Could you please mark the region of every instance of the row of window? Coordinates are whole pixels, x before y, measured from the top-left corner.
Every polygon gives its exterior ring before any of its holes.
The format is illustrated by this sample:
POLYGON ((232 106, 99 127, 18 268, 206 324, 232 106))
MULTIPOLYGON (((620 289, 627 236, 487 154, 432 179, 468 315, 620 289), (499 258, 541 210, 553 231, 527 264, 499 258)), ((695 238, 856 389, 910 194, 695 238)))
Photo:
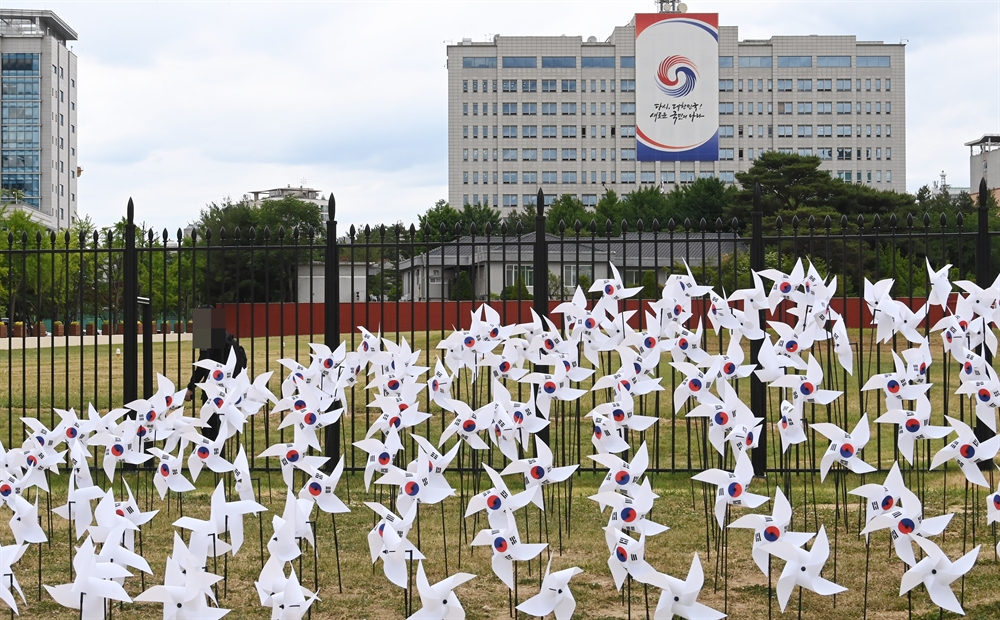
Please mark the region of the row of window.
MULTIPOLYGON (((577 92, 578 80, 574 79, 557 80, 553 79, 542 79, 541 84, 541 92, 561 92, 570 93, 577 92)), ((600 85, 600 92, 605 92, 609 81, 611 93, 616 91, 616 80, 601 80, 591 79, 590 84, 590 92, 597 92, 598 84, 600 85)), ((538 91, 538 79, 524 79, 520 81, 521 92, 533 93, 538 91)), ((519 80, 515 79, 500 80, 502 92, 509 93, 518 92, 519 80)), ((622 92, 635 92, 635 79, 628 80, 622 79, 617 82, 622 92)), ((479 80, 471 80, 472 92, 479 92, 479 80)), ((587 92, 587 80, 579 80, 580 92, 587 92)), ((482 92, 488 92, 489 80, 482 80, 482 92)), ((463 92, 469 92, 470 80, 466 79, 463 83, 463 92)), ((493 80, 493 92, 496 92, 497 80, 493 80)))
MULTIPOLYGON (((587 137, 589 128, 585 125, 579 126, 579 135, 577 125, 542 125, 542 138, 555 138, 559 137, 568 138, 587 137)), ((538 138, 538 125, 522 125, 520 134, 521 138, 538 138)), ((518 125, 502 125, 502 134, 503 138, 518 138, 518 125)), ((620 125, 620 137, 635 137, 635 125, 620 125)), ((590 125, 590 135, 593 139, 598 137, 598 125, 590 125)), ((608 137, 608 125, 600 125, 600 138, 608 137)), ((472 128, 471 137, 475 139, 479 138, 479 126, 475 124, 472 128)), ((490 138, 489 126, 485 125, 482 128, 482 138, 490 138)), ((463 138, 470 138, 469 126, 463 126, 463 138)), ((498 134, 498 126, 492 126, 492 137, 496 138, 498 134)), ((610 126, 610 137, 614 138, 616 134, 616 126, 610 126)))
MULTIPOLYGON (((538 161, 540 156, 541 161, 557 161, 560 150, 555 148, 526 148, 522 149, 512 148, 505 148, 500 151, 502 155, 502 161, 518 161, 520 156, 520 161, 538 161)), ((561 152, 563 161, 576 160, 578 148, 562 148, 561 152)), ((597 160, 599 150, 601 160, 607 160, 607 148, 590 148, 590 160, 597 160)), ((636 153, 634 148, 620 148, 622 161, 635 160, 636 153)), ((480 149, 474 147, 471 151, 471 161, 480 161, 480 149)), ((490 161, 490 149, 482 148, 482 161, 490 161)), ((470 149, 466 148, 463 152, 463 161, 470 161, 470 149)), ((494 148, 492 152, 492 161, 498 161, 498 149, 494 148)), ((610 149, 612 162, 616 159, 617 149, 610 149)), ((587 160, 587 148, 581 148, 582 159, 587 160)))
MULTIPOLYGON (((813 56, 777 56, 777 66, 783 68, 811 68, 813 64, 813 56)), ((739 68, 773 68, 773 56, 738 56, 738 64, 739 68)), ((816 67, 825 68, 831 68, 852 67, 851 56, 816 56, 816 67)), ((890 67, 890 56, 856 56, 856 67, 890 67)), ((730 68, 734 66, 733 56, 719 56, 719 68, 730 68)))
MULTIPOLYGON (((540 105, 541 115, 576 115, 579 108, 581 115, 587 115, 587 103, 578 104, 574 102, 542 102, 540 105)), ((518 115, 518 102, 506 102, 501 104, 492 103, 492 115, 496 116, 499 112, 505 116, 511 116, 518 115)), ((614 102, 610 102, 610 114, 616 114, 616 108, 621 115, 635 115, 635 102, 622 102, 619 106, 614 102)), ((527 116, 539 115, 539 104, 535 102, 522 102, 520 106, 520 114, 527 116)), ((480 116, 480 103, 471 103, 471 116, 480 116)), ((601 115, 606 115, 608 111, 608 102, 600 102, 599 107, 601 115)), ((593 101, 590 105, 590 115, 598 115, 598 103, 593 101)), ((470 113, 470 103, 462 103, 462 115, 467 117, 470 113)), ((482 115, 489 115, 489 104, 484 102, 482 106, 482 115)))
MULTIPOLYGON (((615 68, 615 57, 586 57, 566 56, 541 56, 541 68, 552 68, 556 69, 565 68, 575 69, 579 63, 581 68, 615 68)), ((503 56, 500 65, 506 69, 529 68, 538 68, 538 56, 503 56)), ((463 69, 496 69, 498 65, 497 57, 463 57, 463 69)), ((635 68, 635 56, 621 56, 619 60, 619 68, 635 68)))
MULTIPOLYGON (((837 115, 864 114, 883 114, 891 114, 891 102, 874 101, 860 102, 840 101, 842 102, 779 102, 775 104, 771 102, 756 102, 756 114, 760 115, 767 114, 773 114, 776 105, 778 115, 803 114, 833 114, 835 109, 837 115)), ((719 115, 726 115, 741 114, 753 115, 755 111, 755 102, 719 102, 719 115)))
MULTIPOLYGON (((592 184, 609 182, 614 183, 632 184, 637 182, 644 183, 656 183, 656 171, 595 171, 578 172, 574 171, 544 171, 540 173, 533 171, 524 171, 519 174, 522 184, 537 185, 540 179, 542 185, 555 184, 592 184)), ((695 179, 695 171, 661 171, 660 182, 664 184, 675 183, 679 173, 680 183, 692 183, 695 179)), ((735 183, 735 171, 720 171, 717 175, 709 170, 698 173, 698 178, 717 178, 726 183, 735 183)), ((496 185, 501 177, 506 185, 518 184, 518 172, 506 172, 502 173, 492 172, 492 184, 496 185)), ((478 171, 463 172, 463 185, 470 185, 480 185, 478 171)), ((517 206, 515 194, 505 195, 504 206, 517 206)), ((482 175, 482 185, 490 184, 490 172, 484 171, 482 175)))
MULTIPOLYGON (((812 92, 814 83, 818 92, 832 92, 835 84, 837 92, 852 92, 852 84, 855 80, 849 79, 796 79, 776 79, 778 92, 812 92)), ((731 92, 735 89, 742 93, 746 82, 746 92, 755 92, 755 79, 749 79, 743 80, 719 79, 719 92, 731 92)), ((863 84, 865 92, 882 92, 883 78, 867 78, 863 80, 859 78, 856 82, 856 91, 861 93, 863 84)), ((765 83, 767 92, 772 92, 775 80, 769 79, 756 79, 756 91, 764 93, 765 83)), ((884 81, 886 93, 891 91, 891 79, 885 77, 884 81)))
MULTIPOLYGON (((883 124, 868 125, 836 125, 836 137, 850 137, 854 135, 858 137, 883 137, 883 124)), ((797 125, 793 134, 793 125, 778 125, 778 137, 813 137, 814 125, 797 125)), ((719 125, 719 138, 744 137, 744 125, 719 125)), ((815 133, 816 137, 834 137, 834 125, 815 125, 815 133)), ((767 137, 773 137, 773 130, 771 125, 757 125, 757 137, 763 138, 766 126, 767 137)), ((754 125, 747 125, 746 137, 754 138, 754 125)), ((885 137, 891 137, 891 125, 885 125, 885 137)))

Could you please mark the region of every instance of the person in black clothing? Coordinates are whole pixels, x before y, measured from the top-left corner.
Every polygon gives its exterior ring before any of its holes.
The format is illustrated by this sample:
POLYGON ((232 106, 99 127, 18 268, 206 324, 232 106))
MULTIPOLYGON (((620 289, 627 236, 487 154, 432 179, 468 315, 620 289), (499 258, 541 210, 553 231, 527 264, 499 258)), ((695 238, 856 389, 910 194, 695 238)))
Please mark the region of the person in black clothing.
MULTIPOLYGON (((233 371, 233 377, 247 367, 247 358, 244 350, 235 337, 224 329, 224 315, 212 306, 203 306, 195 310, 195 329, 194 338, 195 346, 200 346, 198 361, 211 360, 224 365, 228 362, 230 351, 236 351, 236 361, 233 371)), ((192 401, 198 384, 206 381, 209 376, 209 369, 197 366, 187 385, 185 400, 192 401)), ((214 440, 218 438, 222 420, 216 412, 209 417, 208 426, 201 431, 204 437, 214 440)), ((207 400, 207 395, 203 390, 201 401, 203 405, 207 400)))

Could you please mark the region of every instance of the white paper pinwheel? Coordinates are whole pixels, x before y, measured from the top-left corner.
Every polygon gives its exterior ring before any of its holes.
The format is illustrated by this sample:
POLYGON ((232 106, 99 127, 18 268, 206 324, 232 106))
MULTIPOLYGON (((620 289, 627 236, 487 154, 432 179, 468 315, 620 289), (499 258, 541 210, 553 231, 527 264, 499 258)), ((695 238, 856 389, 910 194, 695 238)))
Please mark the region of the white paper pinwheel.
POLYGON ((631 537, 622 531, 612 527, 605 527, 605 537, 610 553, 607 563, 612 574, 616 587, 620 591, 628 576, 641 583, 652 584, 657 572, 649 563, 644 560, 645 540, 645 535, 641 535, 638 540, 631 537))
POLYGON ((490 414, 493 408, 489 405, 473 410, 461 400, 450 400, 448 404, 450 409, 454 411, 456 415, 455 419, 443 430, 437 446, 442 446, 452 435, 456 435, 473 449, 478 450, 485 450, 489 447, 478 433, 490 428, 492 421, 490 414))
POLYGON ((807 370, 808 366, 801 356, 802 352, 809 350, 813 345, 819 332, 815 324, 794 327, 786 323, 778 321, 768 321, 768 325, 775 331, 778 336, 772 350, 783 361, 785 365, 794 367, 800 370, 807 370))
POLYGON ((269 447, 259 454, 257 458, 274 457, 279 458, 283 479, 287 487, 291 488, 293 484, 294 470, 297 468, 302 469, 306 467, 318 468, 324 466, 327 457, 310 456, 306 455, 306 447, 293 443, 279 443, 269 447))
POLYGON ((809 427, 830 440, 830 444, 823 456, 820 465, 821 481, 824 481, 827 474, 834 463, 839 463, 844 467, 855 473, 860 474, 874 472, 875 468, 861 459, 859 454, 868 442, 870 438, 870 427, 865 413, 851 432, 847 433, 834 424, 830 423, 814 423, 809 427))
POLYGON ((273 535, 266 545, 273 561, 276 557, 279 562, 290 562, 301 555, 301 541, 305 540, 315 547, 314 535, 309 520, 314 503, 309 500, 297 499, 292 490, 288 489, 285 506, 281 517, 273 514, 272 521, 273 535))
POLYGON ((726 506, 733 505, 755 508, 768 501, 768 497, 750 493, 747 490, 753 479, 754 471, 750 459, 746 452, 738 452, 736 459, 736 464, 733 472, 712 468, 691 477, 695 480, 717 486, 716 499, 714 512, 721 529, 725 527, 726 506))
POLYGON ((613 277, 604 279, 598 279, 594 281, 588 292, 601 292, 605 298, 609 298, 616 301, 631 297, 638 293, 642 287, 626 288, 623 283, 617 269, 614 264, 608 263, 613 277))
POLYGON ((806 403, 825 405, 831 403, 844 393, 837 391, 820 389, 823 379, 823 371, 818 361, 810 353, 806 375, 796 375, 788 374, 772 382, 769 387, 789 388, 793 393, 793 404, 801 408, 806 403))
POLYGON ((747 449, 753 447, 759 434, 759 427, 764 418, 755 418, 752 412, 739 397, 737 392, 724 380, 719 380, 717 386, 722 400, 709 393, 705 393, 701 398, 701 404, 689 411, 686 417, 703 417, 709 419, 709 441, 720 454, 725 454, 725 444, 728 438, 734 451, 747 449))
MULTIPOLYGON (((619 457, 611 454, 597 454, 588 456, 594 461, 608 468, 608 472, 601 484, 598 491, 598 495, 608 492, 622 492, 632 496, 636 491, 640 480, 649 464, 648 450, 646 442, 643 442, 629 463, 619 457)), ((599 501, 602 512, 605 505, 599 501)))
POLYGON ((790 364, 788 358, 784 356, 779 356, 775 351, 775 347, 771 342, 769 335, 765 335, 761 348, 758 355, 758 368, 753 372, 761 382, 770 383, 786 374, 783 369, 790 364))
POLYGON ((102 620, 105 616, 105 600, 109 599, 127 602, 133 601, 122 586, 113 579, 126 578, 131 575, 124 566, 99 561, 92 541, 88 536, 77 550, 73 563, 76 577, 73 583, 54 586, 45 585, 45 589, 56 602, 64 607, 81 610, 79 615, 85 620, 102 620))
POLYGON ((935 271, 932 267, 928 258, 925 258, 928 276, 930 283, 930 291, 927 298, 927 305, 941 306, 942 308, 946 308, 952 291, 952 285, 949 278, 949 272, 952 266, 951 264, 947 264, 939 270, 935 271))
POLYGON ((235 489, 241 500, 250 501, 256 501, 254 490, 250 473, 251 472, 244 447, 241 444, 237 455, 233 462, 234 467, 233 471, 234 485, 235 489))
POLYGON ((364 475, 365 487, 368 491, 373 474, 377 472, 381 474, 388 473, 395 455, 402 447, 396 428, 392 428, 386 436, 384 442, 374 438, 369 438, 355 442, 353 445, 367 453, 364 475))
POLYGON ((951 612, 964 615, 964 610, 952 590, 951 584, 969 572, 973 567, 978 557, 980 546, 976 547, 953 563, 934 542, 918 536, 915 541, 927 555, 903 575, 900 588, 900 597, 922 583, 934 604, 951 612))
POLYGON ((321 429, 334 423, 340 419, 343 409, 339 408, 328 411, 332 404, 332 397, 307 384, 299 384, 299 393, 290 399, 284 399, 275 407, 274 412, 287 411, 278 429, 292 427, 294 432, 294 443, 307 445, 317 450, 321 449, 317 432, 321 429), (287 405, 287 409, 282 408, 287 405))
POLYGON ((599 351, 605 346, 607 338, 600 330, 600 324, 606 317, 606 308, 614 301, 602 296, 589 311, 587 307, 587 298, 581 287, 577 286, 572 302, 564 302, 556 306, 552 312, 563 314, 568 336, 573 343, 582 343, 585 358, 596 367, 600 367, 599 351))
POLYGON ((318 598, 318 592, 312 592, 300 584, 293 568, 282 586, 274 591, 270 598, 269 602, 272 609, 271 620, 301 620, 309 611, 311 606, 318 598))
POLYGON ((698 554, 695 552, 686 580, 682 581, 668 575, 660 573, 651 577, 651 583, 662 590, 653 616, 654 620, 669 620, 675 616, 689 620, 719 620, 727 616, 696 601, 704 581, 703 569, 698 554))
POLYGON ((504 476, 519 473, 523 475, 526 488, 551 484, 564 481, 580 466, 576 464, 559 467, 553 467, 553 456, 550 448, 541 439, 536 436, 533 441, 536 454, 535 458, 527 458, 513 461, 500 473, 504 476))
POLYGON ((807 439, 803 422, 803 412, 789 401, 782 400, 780 408, 780 416, 778 428, 782 443, 782 451, 786 452, 789 446, 803 443, 807 439))
POLYGON ((570 580, 575 576, 584 572, 581 568, 575 567, 561 570, 554 573, 551 572, 552 557, 550 556, 539 594, 532 597, 518 605, 516 609, 531 616, 544 617, 553 613, 555 620, 570 620, 576 608, 576 602, 569 587, 570 580))
MULTIPOLYGON (((621 359, 621 365, 615 373, 602 376, 595 381, 592 390, 596 391, 611 388, 617 393, 640 395, 663 389, 659 384, 659 378, 651 379, 643 373, 643 367, 638 353, 624 344, 615 349, 621 359)), ((646 341, 653 340, 653 336, 647 336, 646 341)), ((657 346, 653 342, 653 347, 657 346)))
POLYGON ((19 561, 23 554, 27 549, 27 545, 20 545, 16 544, 0 547, 0 575, 4 576, 0 584, 0 599, 10 607, 14 613, 19 615, 15 597, 11 591, 12 589, 21 595, 22 602, 26 602, 24 594, 13 571, 12 565, 19 561))
POLYGON ((669 351, 673 362, 689 361, 696 364, 705 364, 710 356, 701 346, 702 331, 703 327, 700 323, 698 328, 693 332, 668 321, 664 325, 664 332, 662 336, 669 339, 663 346, 669 351))
POLYGON ((405 513, 412 503, 418 502, 426 504, 435 504, 447 498, 456 494, 456 490, 437 477, 432 479, 429 472, 416 473, 393 467, 375 483, 377 484, 385 484, 399 487, 399 494, 397 498, 397 509, 405 513))
POLYGON ((541 509, 543 507, 538 486, 529 487, 521 493, 511 493, 500 474, 484 463, 483 467, 494 486, 472 497, 471 496, 465 514, 466 518, 485 509, 491 528, 499 529, 505 526, 507 522, 507 516, 524 507, 529 503, 533 503, 541 509))
POLYGON ((877 326, 876 337, 879 342, 887 342, 896 331, 897 313, 898 309, 890 293, 894 283, 894 279, 883 279, 873 284, 866 277, 864 280, 863 297, 873 317, 872 321, 877 326))
POLYGON ((917 411, 898 409, 889 410, 874 421, 877 423, 897 424, 897 444, 900 452, 906 459, 908 463, 913 464, 913 452, 915 442, 919 440, 944 438, 954 430, 953 428, 933 426, 930 424, 931 408, 930 401, 923 394, 916 399, 917 411))
POLYGON ((585 390, 571 387, 571 381, 582 381, 594 373, 593 369, 574 368, 568 372, 563 365, 560 363, 555 365, 552 374, 535 372, 524 376, 521 381, 538 385, 538 389, 535 395, 535 401, 542 416, 548 420, 552 400, 574 401, 586 394, 585 390))
POLYGON ((653 507, 654 500, 660 497, 652 491, 648 477, 634 489, 631 497, 614 491, 607 491, 590 496, 589 499, 598 502, 601 507, 608 505, 613 508, 607 526, 627 532, 635 532, 648 536, 653 536, 668 530, 667 526, 652 521, 646 518, 653 507))
POLYGON ((829 555, 829 544, 825 530, 825 526, 821 526, 811 548, 807 551, 788 542, 780 540, 767 545, 767 551, 787 562, 779 578, 776 590, 781 610, 784 612, 794 587, 798 586, 825 596, 831 595, 846 591, 848 589, 822 577, 821 573, 829 555))
POLYGON ((766 545, 780 540, 788 543, 796 547, 801 547, 809 541, 815 534, 811 533, 787 532, 792 516, 792 509, 780 487, 776 487, 772 515, 751 514, 742 516, 731 523, 730 528, 754 529, 754 539, 752 551, 752 558, 765 577, 768 572, 768 561, 769 549, 766 545))
POLYGON ((134 602, 159 603, 163 605, 163 620, 217 620, 228 614, 230 610, 208 605, 206 596, 211 596, 214 602, 211 587, 223 578, 206 572, 192 562, 182 567, 174 557, 167 557, 163 585, 154 585, 134 598, 134 602))
POLYGON ((325 474, 318 469, 310 468, 304 470, 311 476, 299 492, 299 498, 307 499, 315 502, 320 511, 330 514, 351 512, 349 508, 334 494, 344 469, 345 457, 342 455, 337 465, 330 474, 325 474))
POLYGON ((195 539, 199 538, 205 549, 210 550, 214 547, 217 553, 224 553, 219 537, 228 531, 233 555, 239 551, 244 539, 244 515, 263 511, 267 509, 257 502, 241 500, 226 501, 225 481, 221 481, 211 496, 211 511, 208 519, 202 520, 187 516, 181 518, 174 522, 174 526, 191 530, 192 534, 191 545, 194 552, 195 539))
POLYGON ((89 445, 101 445, 105 446, 102 466, 109 480, 113 481, 118 462, 123 462, 131 464, 138 464, 150 459, 152 455, 143 453, 138 450, 135 432, 135 421, 127 420, 117 429, 119 433, 113 434, 109 432, 100 432, 91 437, 89 441, 89 445))
POLYGON ((897 556, 910 567, 916 564, 911 542, 918 538, 938 535, 945 529, 953 517, 953 513, 923 519, 922 505, 917 496, 904 487, 900 491, 902 505, 880 515, 873 517, 861 533, 866 535, 876 530, 889 529, 897 556))
POLYGON ((790 274, 786 274, 777 269, 766 269, 758 272, 760 276, 772 280, 773 284, 768 295, 769 310, 773 312, 782 301, 786 300, 797 301, 806 274, 802 264, 801 259, 797 259, 790 274))
POLYGON ((472 541, 471 546, 490 546, 492 550, 491 566, 495 574, 509 589, 513 589, 513 562, 530 560, 543 551, 547 544, 533 543, 522 543, 519 536, 513 514, 508 513, 506 526, 502 528, 481 530, 472 541))
POLYGON ((905 362, 893 351, 894 371, 889 373, 884 373, 871 376, 863 386, 862 390, 882 389, 885 397, 887 409, 903 409, 903 402, 913 400, 925 395, 929 388, 928 384, 911 384, 907 379, 907 368, 905 362))
POLYGON ((983 367, 986 372, 986 378, 978 381, 964 381, 954 393, 961 395, 968 395, 973 397, 977 418, 985 423, 992 431, 996 432, 996 410, 1000 405, 1000 379, 991 366, 987 365, 983 367))
POLYGON ((15 509, 14 513, 9 522, 10 529, 17 544, 34 543, 42 543, 48 540, 46 535, 39 522, 38 507, 38 496, 36 495, 34 505, 26 501, 15 509))
POLYGON ((194 485, 183 475, 183 450, 176 457, 157 448, 149 448, 149 452, 158 458, 159 462, 153 482, 161 498, 164 498, 168 490, 178 493, 186 492, 195 489, 194 485))
POLYGON ((193 482, 196 482, 203 466, 216 473, 224 473, 233 470, 233 465, 222 456, 226 440, 222 432, 215 440, 193 432, 188 434, 187 439, 192 443, 192 451, 188 458, 188 468, 193 482))
POLYGON ((957 438, 937 452, 932 461, 931 470, 953 458, 969 482, 984 487, 990 487, 977 464, 985 460, 991 460, 997 453, 1000 446, 1000 434, 980 443, 970 427, 960 420, 945 415, 947 420, 957 433, 957 438))
POLYGON ((409 620, 464 620, 465 612, 454 591, 459 586, 475 578, 475 575, 467 573, 456 573, 432 585, 428 581, 421 560, 417 568, 416 583, 422 607, 406 619, 409 620))
POLYGON ((96 486, 77 488, 74 476, 70 476, 68 482, 67 503, 53 509, 54 513, 63 518, 72 521, 76 531, 77 538, 81 538, 92 523, 92 514, 91 501, 104 497, 104 491, 96 486))
POLYGON ((412 503, 402 518, 392 513, 389 509, 378 503, 364 502, 368 507, 382 518, 369 532, 367 537, 371 559, 373 564, 382 559, 384 573, 390 582, 404 589, 408 588, 408 575, 406 561, 421 560, 425 557, 406 537, 416 517, 418 504, 412 503))
POLYGON ((850 494, 863 497, 867 500, 866 509, 866 523, 870 523, 875 517, 887 513, 900 505, 903 493, 906 489, 898 464, 895 461, 883 484, 868 483, 849 491, 850 494))

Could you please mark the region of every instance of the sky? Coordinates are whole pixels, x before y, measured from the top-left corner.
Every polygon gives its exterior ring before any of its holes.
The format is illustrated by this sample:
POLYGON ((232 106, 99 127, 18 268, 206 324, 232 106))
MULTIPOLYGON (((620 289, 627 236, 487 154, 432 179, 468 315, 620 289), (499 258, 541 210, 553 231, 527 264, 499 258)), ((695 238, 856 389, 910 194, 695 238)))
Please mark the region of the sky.
MULTIPOLYGON (((207 204, 261 189, 303 184, 336 195, 338 227, 377 222, 413 221, 447 194, 447 92, 446 45, 466 37, 485 42, 495 35, 593 35, 602 41, 637 12, 655 12, 654 0, 573 0, 293 2, 12 2, 11 7, 53 10, 78 33, 78 97, 79 211, 101 227, 121 219, 130 196, 135 200, 137 221, 173 232, 195 220, 207 204)), ((1000 0, 899 1, 895 0, 778 1, 687 0, 690 12, 719 12, 721 25, 738 26, 740 39, 766 39, 773 35, 856 35, 859 40, 906 41, 907 191, 935 182, 944 169, 952 186, 969 185, 969 149, 964 143, 1000 130, 1000 0)))

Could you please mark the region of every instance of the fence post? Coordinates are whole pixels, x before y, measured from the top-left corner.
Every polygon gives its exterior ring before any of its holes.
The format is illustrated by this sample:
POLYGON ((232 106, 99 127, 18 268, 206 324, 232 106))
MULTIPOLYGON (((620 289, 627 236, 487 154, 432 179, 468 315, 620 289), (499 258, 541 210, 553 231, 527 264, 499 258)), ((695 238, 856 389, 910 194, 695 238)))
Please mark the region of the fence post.
MULTIPOLYGON (((544 192, 539 188, 536 197, 536 216, 535 239, 533 251, 534 271, 533 305, 536 313, 541 317, 548 317, 548 251, 546 233, 546 218, 544 212, 544 192)), ((548 445, 550 436, 549 429, 551 425, 547 425, 538 432, 538 437, 548 445)), ((535 372, 545 373, 551 372, 549 367, 539 365, 535 367, 535 372)), ((543 323, 543 329, 547 328, 543 323)))
MULTIPOLYGON (((994 276, 990 267, 991 253, 991 245, 989 231, 988 187, 985 178, 980 181, 978 197, 978 227, 976 241, 976 279, 979 286, 985 288, 992 284, 994 276)), ((978 417, 974 431, 976 438, 981 442, 988 440, 996 434, 978 417)), ((980 346, 980 351, 987 364, 992 365, 992 352, 985 344, 980 346)), ((988 459, 980 462, 980 468, 984 470, 993 469, 993 459, 988 459)))
MULTIPOLYGON (((335 197, 331 192, 328 204, 328 220, 326 224, 326 238, 324 262, 324 272, 325 344, 334 350, 340 345, 340 296, 339 257, 335 213, 335 197)), ((331 469, 340 461, 341 420, 327 427, 325 431, 324 454, 330 458, 326 466, 331 469)), ((341 401, 334 401, 332 407, 336 409, 342 406, 341 401)))
MULTIPOLYGON (((758 415, 763 415, 766 421, 762 424, 760 436, 752 454, 752 462, 756 476, 766 476, 768 414, 767 409, 766 387, 754 372, 750 374, 750 409, 758 415)), ((762 225, 761 196, 760 183, 755 183, 753 199, 753 210, 751 214, 750 266, 752 270, 759 272, 765 268, 764 261, 764 247, 762 225)), ((750 363, 756 367, 758 363, 759 355, 763 342, 762 340, 752 340, 750 346, 750 363)), ((759 325, 765 326, 766 315, 764 310, 759 310, 759 325)), ((750 308, 744 308, 744 312, 749 312, 750 308)))
POLYGON ((123 259, 123 319, 124 323, 122 348, 123 356, 123 390, 124 402, 128 403, 138 399, 138 335, 137 322, 138 262, 134 218, 134 204, 132 198, 129 198, 127 209, 127 220, 125 228, 125 247, 123 259))

